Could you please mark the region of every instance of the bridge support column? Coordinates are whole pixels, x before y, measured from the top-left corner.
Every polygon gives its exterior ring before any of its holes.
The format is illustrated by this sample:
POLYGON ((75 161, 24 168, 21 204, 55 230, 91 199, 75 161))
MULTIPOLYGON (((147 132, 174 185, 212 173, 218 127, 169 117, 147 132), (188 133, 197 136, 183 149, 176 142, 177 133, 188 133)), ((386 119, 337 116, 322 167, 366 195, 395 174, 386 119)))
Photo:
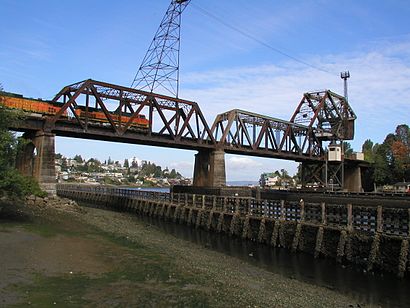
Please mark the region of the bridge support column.
POLYGON ((56 181, 55 158, 55 135, 51 133, 42 132, 38 132, 33 139, 33 143, 37 151, 34 160, 34 170, 33 175, 38 181, 42 189, 51 194, 56 195, 56 181))
POLYGON ((39 183, 41 188, 48 193, 52 195, 56 195, 56 181, 55 158, 55 134, 39 131, 26 134, 22 137, 31 141, 24 145, 17 158, 16 165, 17 169, 24 175, 29 176, 33 176, 39 183))
POLYGON ((226 179, 224 151, 220 150, 210 151, 203 150, 198 152, 195 156, 194 176, 193 183, 194 186, 217 187, 226 186, 226 179))
POLYGON ((35 147, 31 139, 32 139, 33 136, 29 135, 25 132, 22 137, 23 137, 23 139, 27 140, 27 143, 26 143, 19 148, 16 159, 16 168, 22 175, 27 176, 34 176, 34 151, 35 147))
POLYGON ((361 168, 358 166, 355 166, 351 167, 345 168, 344 175, 344 189, 350 192, 362 192, 363 190, 362 185, 361 168))

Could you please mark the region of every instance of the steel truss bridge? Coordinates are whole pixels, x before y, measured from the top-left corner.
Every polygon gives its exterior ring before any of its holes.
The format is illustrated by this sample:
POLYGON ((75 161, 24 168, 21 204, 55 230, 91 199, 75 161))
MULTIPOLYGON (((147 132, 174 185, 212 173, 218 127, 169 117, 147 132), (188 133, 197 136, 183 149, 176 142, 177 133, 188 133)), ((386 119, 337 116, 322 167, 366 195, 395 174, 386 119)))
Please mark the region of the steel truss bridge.
POLYGON ((353 139, 355 115, 344 97, 328 91, 305 93, 290 121, 286 121, 246 111, 236 109, 217 115, 211 127, 209 126, 198 104, 194 102, 89 79, 64 87, 51 102, 62 107, 56 114, 45 116, 28 116, 25 121, 14 128, 20 130, 41 130, 63 136, 157 146, 194 150, 222 150, 227 153, 285 159, 303 162, 324 161, 324 141, 353 139), (143 115, 149 122, 147 129, 132 126, 133 120, 143 115), (104 116, 103 121, 96 122, 91 116, 91 109, 100 111, 104 116), (82 109, 81 118, 76 110, 82 109))

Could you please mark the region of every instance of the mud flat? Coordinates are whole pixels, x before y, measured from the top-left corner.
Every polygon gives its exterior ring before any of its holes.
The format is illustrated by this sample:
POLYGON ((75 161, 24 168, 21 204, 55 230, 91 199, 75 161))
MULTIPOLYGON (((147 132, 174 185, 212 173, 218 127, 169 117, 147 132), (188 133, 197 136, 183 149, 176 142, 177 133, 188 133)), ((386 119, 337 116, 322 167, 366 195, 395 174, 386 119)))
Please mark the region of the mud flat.
POLYGON ((126 214, 91 208, 83 209, 73 204, 59 207, 9 204, 0 206, 0 306, 25 306, 42 307, 54 305, 63 306, 103 306, 174 307, 343 307, 373 306, 331 289, 310 284, 273 273, 244 261, 179 238, 165 232, 154 225, 126 214))

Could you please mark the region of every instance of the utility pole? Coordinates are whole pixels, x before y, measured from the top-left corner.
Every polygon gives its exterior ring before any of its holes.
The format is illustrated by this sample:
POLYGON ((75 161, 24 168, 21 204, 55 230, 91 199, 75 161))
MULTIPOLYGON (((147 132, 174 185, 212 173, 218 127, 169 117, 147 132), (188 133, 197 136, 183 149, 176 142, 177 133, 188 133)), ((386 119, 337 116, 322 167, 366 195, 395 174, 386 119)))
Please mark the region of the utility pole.
POLYGON ((347 102, 348 100, 348 90, 347 79, 350 78, 350 72, 348 71, 344 71, 346 72, 341 72, 341 77, 344 81, 344 96, 346 100, 347 102))

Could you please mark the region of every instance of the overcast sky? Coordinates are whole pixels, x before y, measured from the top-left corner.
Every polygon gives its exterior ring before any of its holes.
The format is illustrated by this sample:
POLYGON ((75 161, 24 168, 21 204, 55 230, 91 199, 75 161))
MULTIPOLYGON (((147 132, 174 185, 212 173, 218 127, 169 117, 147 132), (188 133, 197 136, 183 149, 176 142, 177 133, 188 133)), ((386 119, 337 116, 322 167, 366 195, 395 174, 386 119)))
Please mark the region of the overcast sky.
MULTIPOLYGON (((306 1, 273 1, 269 0, 245 1, 193 0, 183 14, 182 36, 180 97, 198 102, 209 123, 218 114, 231 109, 239 108, 287 120, 291 117, 304 92, 321 89, 329 89, 342 94, 344 88, 339 73, 347 69, 352 73, 349 82, 349 101, 357 115, 355 140, 351 142, 354 149, 360 151, 362 143, 369 138, 376 142, 382 142, 386 134, 393 131, 398 124, 409 123, 410 109, 410 7, 407 1, 334 1, 328 0, 306 1), (299 60, 295 61, 282 53, 299 60)), ((110 1, 84 0, 59 1, 49 0, 0 0, 0 81, 6 90, 30 97, 50 99, 64 86, 88 78, 129 86, 169 4, 169 0, 110 1)), ((56 138, 57 151, 67 156, 81 155, 87 158, 94 157, 104 160, 109 156, 116 160, 135 157, 178 169, 186 176, 192 176, 194 152, 161 148, 63 138, 56 138)), ((286 161, 227 155, 226 159, 228 180, 258 180, 260 173, 285 168, 292 174, 296 169, 296 163, 286 161)))

